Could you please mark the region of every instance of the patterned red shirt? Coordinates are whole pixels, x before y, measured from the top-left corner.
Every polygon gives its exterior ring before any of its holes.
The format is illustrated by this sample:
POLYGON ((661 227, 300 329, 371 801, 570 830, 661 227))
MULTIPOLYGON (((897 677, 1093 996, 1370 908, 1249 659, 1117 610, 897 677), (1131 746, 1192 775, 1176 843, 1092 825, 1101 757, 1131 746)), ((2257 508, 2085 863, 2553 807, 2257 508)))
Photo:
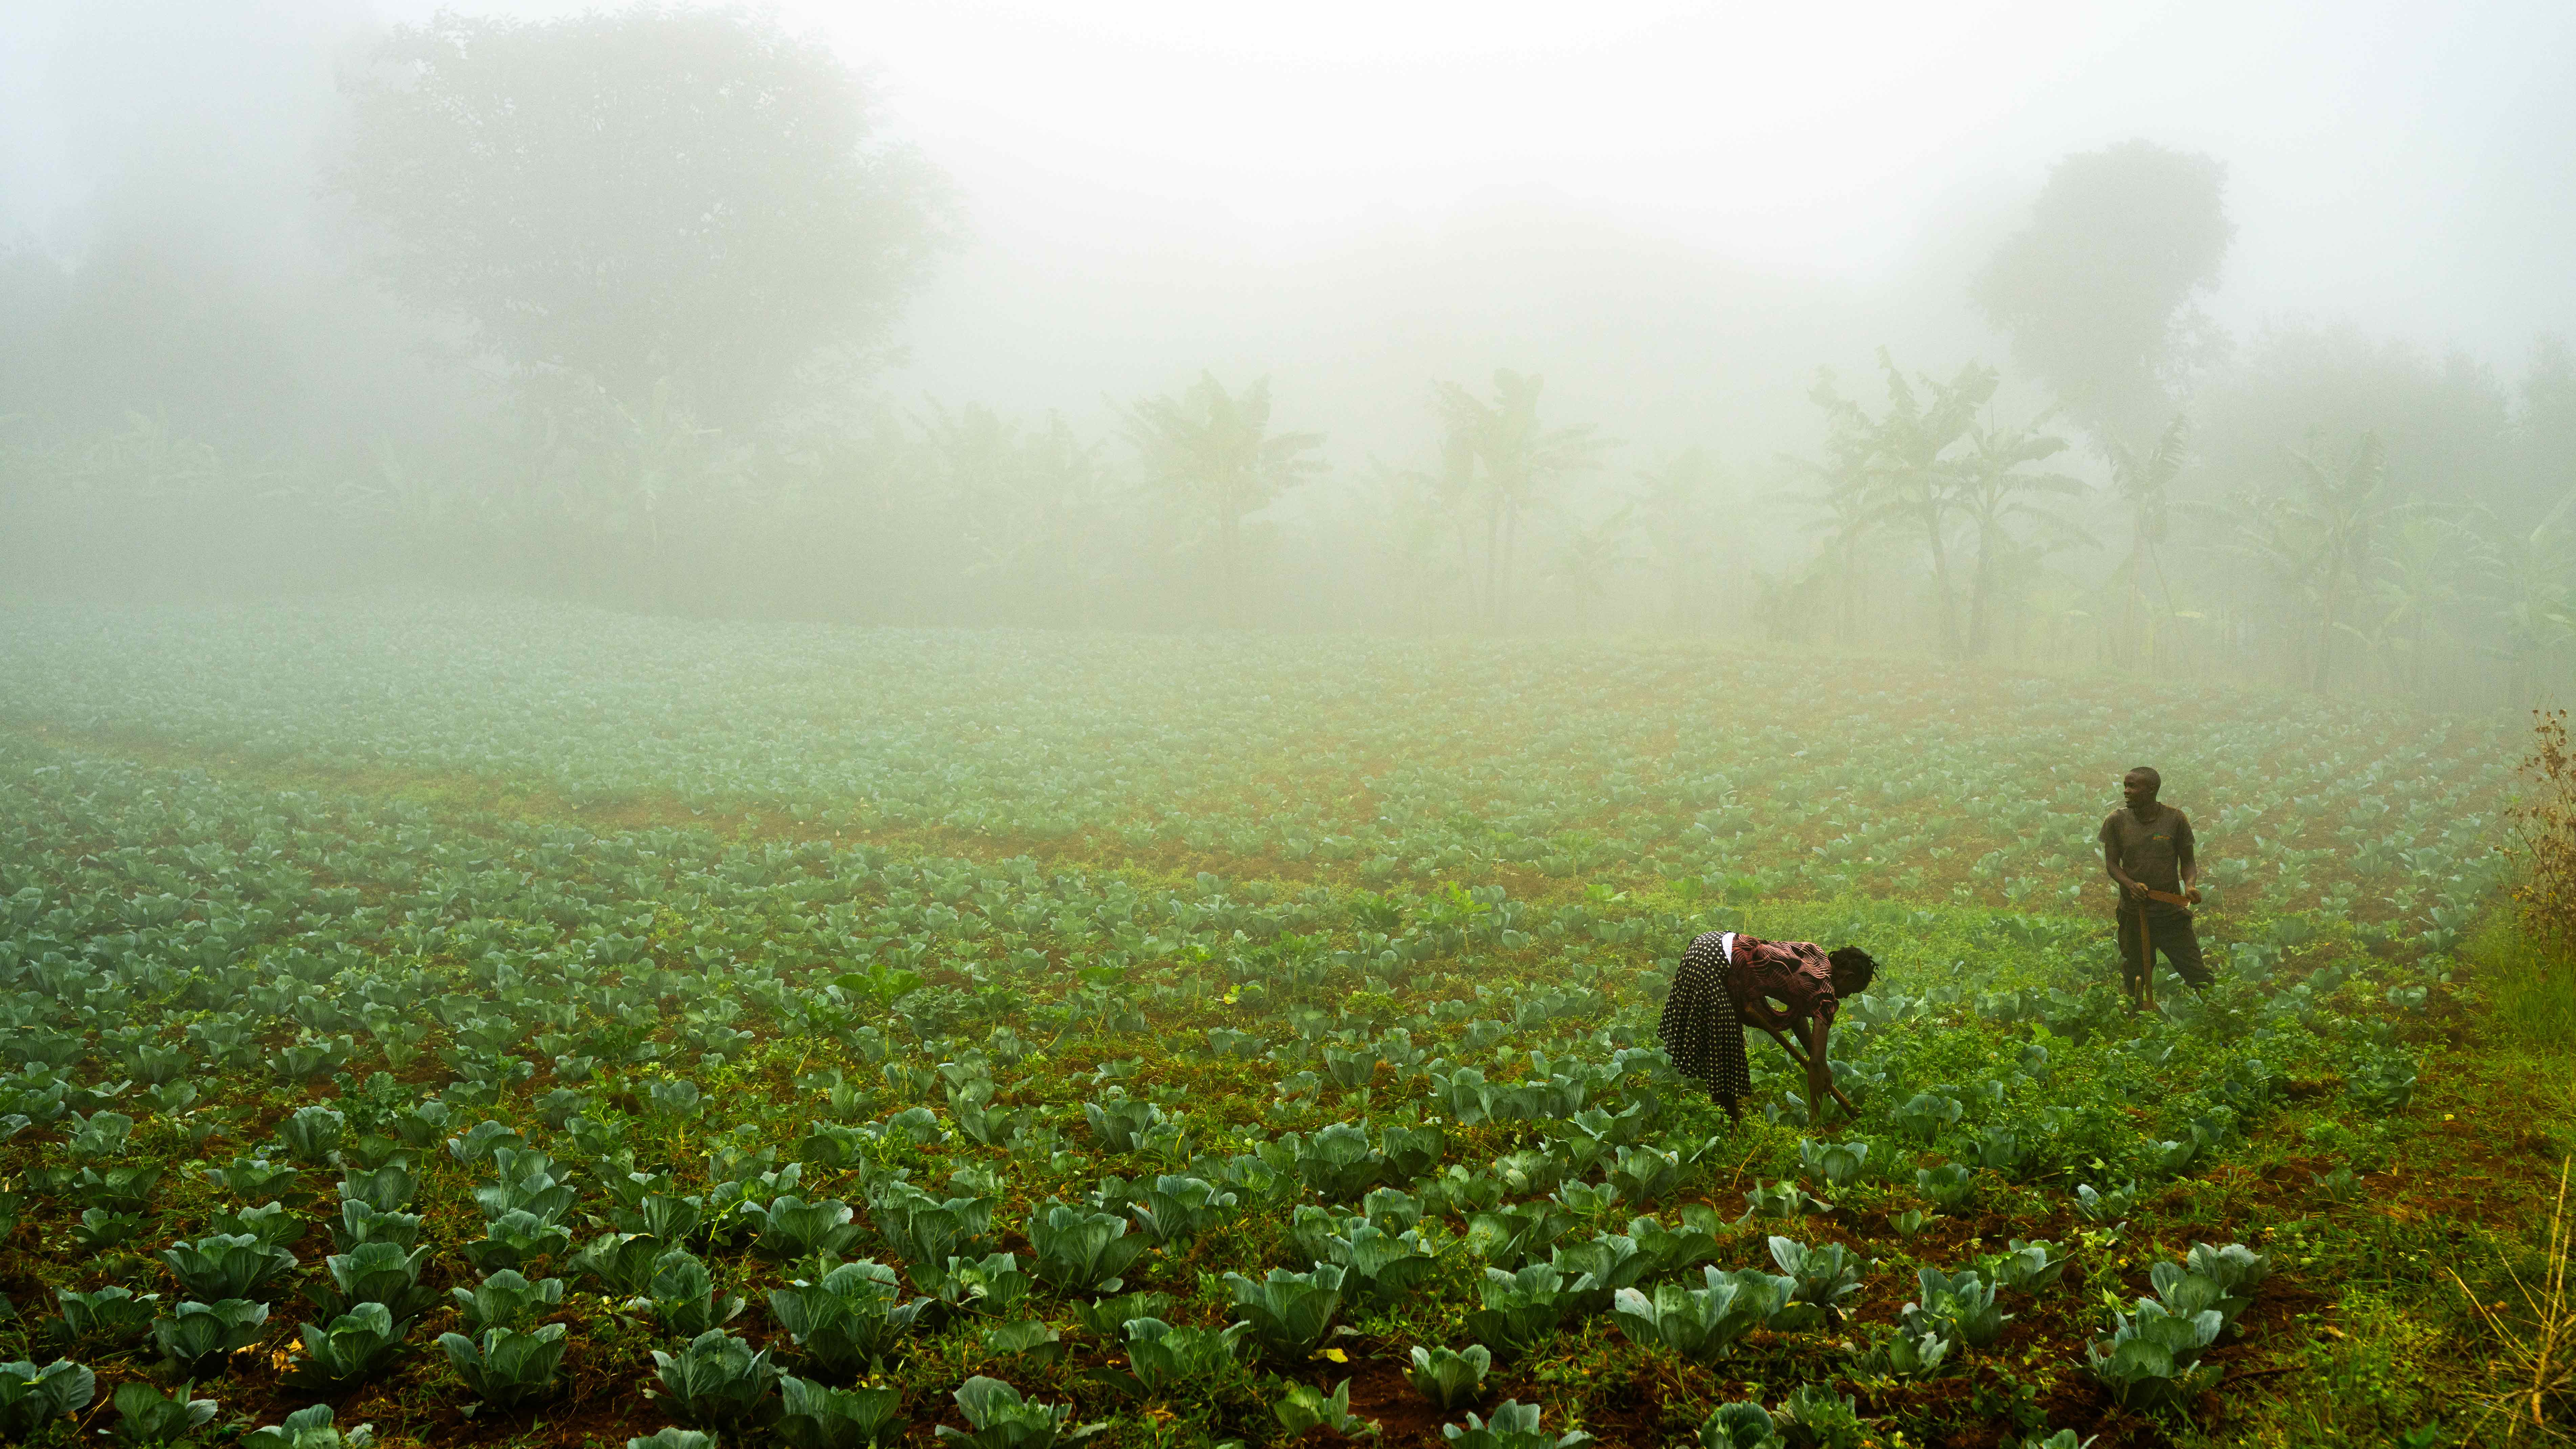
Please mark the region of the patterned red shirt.
POLYGON ((1658 1034, 1677 1072, 1708 1085, 1714 1100, 1733 1105, 1751 1091, 1744 1029, 1747 1022, 1804 1037, 1798 1023, 1813 1016, 1831 1024, 1838 1004, 1828 959, 1820 947, 1808 942, 1776 942, 1712 931, 1695 936, 1673 981, 1658 1024, 1658 1034), (1773 1009, 1772 1000, 1780 1001, 1786 1012, 1773 1009))
POLYGON ((1831 1026, 1839 1003, 1827 954, 1813 942, 1771 942, 1740 934, 1734 935, 1728 955, 1727 984, 1744 1021, 1801 1037, 1805 1021, 1812 1016, 1831 1026), (1773 1000, 1785 1006, 1785 1012, 1772 1009, 1773 1000))

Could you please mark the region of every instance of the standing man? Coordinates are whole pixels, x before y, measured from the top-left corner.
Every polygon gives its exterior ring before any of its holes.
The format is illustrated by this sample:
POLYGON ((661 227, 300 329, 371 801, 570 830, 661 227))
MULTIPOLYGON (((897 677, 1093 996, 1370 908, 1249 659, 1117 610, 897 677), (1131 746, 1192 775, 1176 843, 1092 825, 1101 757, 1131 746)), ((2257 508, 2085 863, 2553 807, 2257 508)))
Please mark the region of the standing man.
POLYGON ((2190 907, 2199 902, 2193 832, 2181 810, 2159 803, 2160 774, 2150 766, 2129 770, 2121 783, 2126 808, 2111 813, 2100 829, 2107 875, 2121 890, 2115 917, 2125 985, 2134 1002, 2142 1004, 2152 962, 2145 958, 2148 944, 2161 953, 2187 985, 2198 991, 2212 982, 2195 935, 2190 907))

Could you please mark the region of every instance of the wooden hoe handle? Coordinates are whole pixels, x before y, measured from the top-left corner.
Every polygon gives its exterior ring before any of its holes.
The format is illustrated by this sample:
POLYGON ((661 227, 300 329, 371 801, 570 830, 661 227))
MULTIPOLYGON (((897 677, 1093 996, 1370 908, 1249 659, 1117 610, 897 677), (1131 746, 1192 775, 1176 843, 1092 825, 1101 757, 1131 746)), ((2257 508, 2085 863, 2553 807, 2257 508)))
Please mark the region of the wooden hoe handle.
MULTIPOLYGON (((1764 1023, 1761 1028, 1776 1041, 1803 1072, 1808 1067, 1808 1058, 1794 1043, 1775 1028, 1764 1023)), ((1832 1081, 1830 1063, 1827 1067, 1828 1089, 1834 1098, 1855 1121, 1859 1115, 1857 1109, 1832 1081)), ((1821 1114, 1821 1104, 1816 1104, 1816 1110, 1821 1114)))

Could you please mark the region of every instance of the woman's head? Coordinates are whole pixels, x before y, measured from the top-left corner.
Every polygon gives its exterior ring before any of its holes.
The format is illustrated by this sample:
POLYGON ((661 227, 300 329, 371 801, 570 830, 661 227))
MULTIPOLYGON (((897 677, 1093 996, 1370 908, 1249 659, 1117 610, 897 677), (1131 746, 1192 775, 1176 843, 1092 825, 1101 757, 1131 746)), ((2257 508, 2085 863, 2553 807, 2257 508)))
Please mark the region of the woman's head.
POLYGON ((1846 946, 1830 952, 1828 959, 1837 995, 1843 997, 1856 996, 1868 990, 1878 971, 1878 963, 1866 952, 1855 946, 1846 946))

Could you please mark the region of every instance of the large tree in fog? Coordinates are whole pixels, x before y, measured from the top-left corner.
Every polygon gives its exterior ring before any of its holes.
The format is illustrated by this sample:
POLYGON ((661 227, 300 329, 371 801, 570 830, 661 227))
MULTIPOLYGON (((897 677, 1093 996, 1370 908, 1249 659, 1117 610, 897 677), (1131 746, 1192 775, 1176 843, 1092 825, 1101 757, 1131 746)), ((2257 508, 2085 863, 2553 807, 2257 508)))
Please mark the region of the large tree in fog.
POLYGON ((2012 340, 2014 361, 2057 391, 2068 413, 2102 438, 2147 447, 2173 414, 2180 376, 2210 351, 2215 334, 2196 301, 2215 285, 2235 230, 2224 209, 2224 166, 2210 158, 2133 140, 2103 150, 2069 155, 2057 163, 2032 206, 2029 224, 2002 245, 1972 284, 1972 299, 2012 340))
POLYGON ((1127 432, 1154 481, 1169 494, 1186 542, 1196 543, 1212 536, 1226 624, 1242 625, 1243 521, 1289 487, 1322 470, 1320 432, 1271 432, 1271 397, 1266 376, 1237 393, 1229 392, 1211 373, 1206 373, 1181 395, 1142 398, 1127 409, 1127 432))
POLYGON ((868 90, 830 50, 743 14, 643 7, 540 24, 450 14, 394 32, 354 96, 353 139, 338 178, 358 217, 376 233, 379 274, 410 302, 471 321, 481 345, 519 369, 550 367, 583 372, 630 405, 649 399, 665 378, 690 410, 721 422, 756 416, 795 368, 829 348, 848 355, 878 342, 945 235, 947 212, 938 178, 910 154, 876 140, 868 90))

